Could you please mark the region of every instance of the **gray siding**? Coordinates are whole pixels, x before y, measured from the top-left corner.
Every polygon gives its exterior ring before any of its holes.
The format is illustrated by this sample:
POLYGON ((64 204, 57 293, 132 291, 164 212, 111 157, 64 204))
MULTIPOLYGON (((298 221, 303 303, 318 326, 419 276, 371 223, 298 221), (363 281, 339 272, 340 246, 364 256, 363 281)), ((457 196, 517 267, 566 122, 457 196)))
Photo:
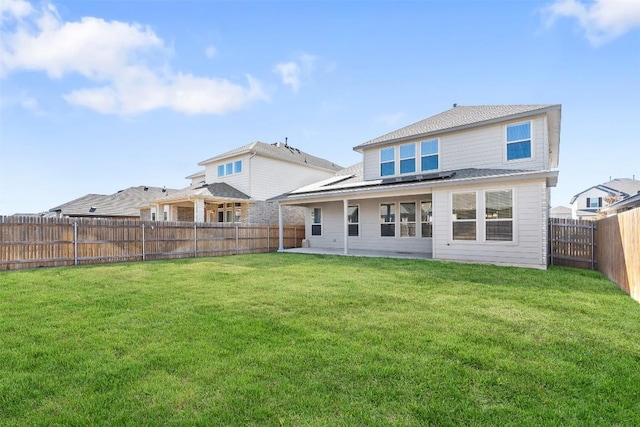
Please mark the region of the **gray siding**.
MULTIPOLYGON (((439 166, 442 171, 470 168, 505 169, 543 170, 549 166, 547 157, 548 145, 545 116, 538 116, 531 119, 532 127, 532 158, 524 160, 506 161, 506 125, 523 122, 527 120, 513 121, 445 134, 438 136, 440 143, 439 166)), ((380 147, 374 147, 364 151, 363 155, 365 180, 380 178, 379 153, 380 147)), ((416 138, 412 142, 419 142, 425 138, 416 138)), ((395 146, 405 144, 412 141, 406 141, 395 146)), ((398 159, 396 155, 396 170, 398 167, 398 159)))
MULTIPOLYGON (((419 202, 425 198, 424 196, 411 196, 407 197, 393 197, 374 199, 352 200, 349 205, 359 205, 359 236, 348 237, 348 249, 376 249, 401 252, 431 253, 432 247, 432 238, 421 238, 420 219, 420 207, 419 202), (380 220, 379 211, 381 203, 395 203, 397 209, 400 202, 417 202, 417 228, 415 237, 400 237, 400 230, 398 225, 396 228, 396 236, 380 237, 380 220)), ((343 201, 311 205, 310 208, 317 207, 322 207, 322 236, 311 236, 311 219, 309 214, 306 223, 306 237, 311 247, 326 248, 344 248, 344 208, 343 201)))
POLYGON ((470 185, 453 189, 443 189, 434 191, 434 246, 433 257, 437 259, 443 259, 526 266, 540 268, 546 268, 546 224, 548 207, 547 202, 547 190, 544 180, 538 181, 527 181, 488 187, 470 185), (483 200, 483 191, 489 189, 514 189, 514 242, 504 242, 484 241, 483 200), (463 191, 479 191, 478 219, 477 223, 479 237, 478 241, 460 241, 452 239, 452 216, 451 193, 463 191))

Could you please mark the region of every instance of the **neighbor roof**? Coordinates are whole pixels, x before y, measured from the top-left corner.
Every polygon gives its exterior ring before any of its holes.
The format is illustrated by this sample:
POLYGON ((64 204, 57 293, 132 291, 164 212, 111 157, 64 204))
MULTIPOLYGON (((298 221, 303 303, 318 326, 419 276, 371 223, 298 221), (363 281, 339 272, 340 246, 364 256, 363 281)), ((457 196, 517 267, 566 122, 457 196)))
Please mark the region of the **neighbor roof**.
POLYGON ((51 209, 48 211, 53 212, 61 211, 64 216, 103 217, 140 217, 139 207, 148 203, 152 200, 158 200, 177 190, 167 189, 158 187, 138 186, 128 188, 111 195, 89 194, 51 209))
POLYGON ((461 129, 482 124, 486 124, 507 119, 524 117, 552 110, 558 110, 562 107, 558 104, 539 104, 537 105, 492 105, 470 106, 455 106, 448 110, 415 123, 404 127, 354 147, 355 151, 368 146, 388 143, 420 136, 440 133, 446 131, 461 129))
POLYGON ((306 165, 333 171, 337 171, 343 168, 328 160, 311 155, 291 146, 281 143, 268 144, 260 141, 256 141, 208 159, 197 164, 201 166, 243 154, 255 154, 279 160, 306 165))
POLYGON ((165 199, 167 201, 173 201, 185 199, 192 199, 196 198, 201 199, 236 199, 247 200, 251 198, 249 196, 226 183, 220 182, 218 183, 206 184, 196 187, 190 187, 174 192, 165 199))
POLYGON ((623 199, 634 195, 640 192, 640 181, 634 179, 624 178, 617 178, 610 181, 590 187, 576 194, 571 198, 570 202, 572 205, 580 195, 592 189, 597 189, 610 194, 614 194, 619 193, 623 199))

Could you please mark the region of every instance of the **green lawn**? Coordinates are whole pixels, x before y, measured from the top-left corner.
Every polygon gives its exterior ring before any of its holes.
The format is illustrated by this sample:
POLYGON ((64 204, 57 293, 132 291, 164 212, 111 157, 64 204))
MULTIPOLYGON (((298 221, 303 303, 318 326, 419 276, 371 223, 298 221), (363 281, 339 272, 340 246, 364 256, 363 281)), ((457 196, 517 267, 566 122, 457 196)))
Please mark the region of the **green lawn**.
POLYGON ((36 270, 0 273, 0 426, 75 425, 227 425, 246 426, 465 425, 640 426, 640 305, 596 272, 558 268, 546 271, 425 261, 281 254, 262 254, 229 257, 36 270))

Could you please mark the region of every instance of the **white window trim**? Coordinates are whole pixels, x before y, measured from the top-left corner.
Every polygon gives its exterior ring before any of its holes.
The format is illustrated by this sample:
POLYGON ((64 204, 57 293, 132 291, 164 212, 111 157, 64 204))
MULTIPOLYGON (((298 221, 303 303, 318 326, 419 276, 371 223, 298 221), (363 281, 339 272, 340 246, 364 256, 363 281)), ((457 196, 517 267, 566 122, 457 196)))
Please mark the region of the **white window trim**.
POLYGON ((422 172, 427 173, 437 172, 441 170, 441 142, 440 138, 433 138, 429 139, 421 139, 418 145, 419 157, 420 160, 419 165, 419 172, 422 173, 422 172), (431 157, 436 155, 438 158, 438 168, 434 169, 422 170, 422 157, 431 157), (430 154, 422 155, 422 142, 434 141, 435 140, 438 148, 436 154, 430 154))
POLYGON ((471 190, 451 191, 449 194, 449 204, 448 209, 449 213, 449 244, 476 245, 487 245, 518 246, 519 237, 518 192, 517 187, 507 186, 471 190), (486 240, 486 212, 485 193, 493 191, 502 191, 505 190, 512 190, 512 201, 513 241, 486 240), (472 191, 476 196, 476 240, 457 240, 453 239, 453 218, 452 214, 453 206, 453 194, 464 193, 471 193, 472 191))
POLYGON ((404 200, 406 201, 401 201, 397 203, 397 212, 396 216, 397 228, 398 232, 397 237, 402 238, 400 239, 416 238, 419 236, 418 234, 421 230, 418 229, 418 222, 422 222, 418 220, 419 216, 419 202, 415 200, 404 200), (415 225, 415 236, 402 236, 401 232, 402 232, 401 208, 401 204, 413 204, 415 210, 414 212, 415 218, 413 222, 415 225))
POLYGON ((361 238, 362 235, 361 230, 362 230, 361 223, 361 216, 362 212, 359 204, 348 204, 348 208, 353 207, 357 207, 358 211, 358 222, 356 223, 350 223, 347 217, 347 227, 350 225, 358 225, 358 235, 354 236, 349 235, 348 230, 347 231, 348 238, 352 239, 356 239, 361 238))
POLYGON ((378 236, 385 239, 394 238, 398 238, 399 236, 398 216, 399 202, 394 201, 392 202, 382 202, 378 204, 378 221, 380 226, 378 229, 378 236), (394 205, 393 211, 394 217, 394 222, 390 223, 391 222, 383 222, 380 216, 381 206, 383 205, 394 205), (394 234, 393 236, 383 236, 381 230, 381 226, 384 224, 393 224, 394 234))
POLYGON ((533 134, 534 134, 534 128, 532 120, 527 120, 511 123, 509 123, 504 126, 504 163, 512 164, 522 162, 529 162, 535 159, 535 150, 533 134), (527 140, 525 139, 513 141, 507 141, 507 137, 508 127, 520 125, 525 123, 529 123, 530 127, 530 138, 529 136, 531 156, 526 158, 522 158, 510 160, 508 158, 508 152, 507 148, 509 144, 525 141, 527 140))
POLYGON ((515 188, 507 187, 501 188, 491 188, 482 190, 482 195, 483 209, 482 213, 483 219, 483 227, 482 234, 484 243, 495 244, 495 243, 502 244, 511 244, 515 242, 517 237, 516 228, 517 221, 516 220, 516 210, 515 206, 516 202, 516 197, 515 188), (486 236, 486 230, 487 222, 505 221, 510 219, 501 218, 499 219, 486 219, 486 193, 491 192, 505 191, 510 189, 512 198, 511 202, 512 214, 511 220, 512 224, 512 240, 508 241, 500 240, 488 240, 486 236))
POLYGON ((313 206, 315 207, 311 207, 311 212, 310 225, 311 223, 310 232, 310 236, 311 238, 318 237, 322 237, 323 233, 323 216, 322 207, 318 206, 313 206), (313 222, 315 221, 315 217, 314 213, 315 209, 319 209, 320 211, 320 221, 319 223, 313 222), (315 225, 319 225, 320 227, 320 234, 313 234, 313 226, 315 225))
POLYGON ((398 153, 397 154, 397 150, 395 146, 390 146, 392 147, 383 147, 378 150, 378 174, 381 178, 384 177, 389 177, 396 176, 398 168, 396 166, 397 162, 396 158, 398 153), (394 154, 393 160, 391 161, 386 161, 383 163, 393 163, 394 167, 394 171, 392 175, 382 175, 382 163, 383 165, 382 156, 382 151, 385 150, 389 150, 387 149, 392 149, 394 154))
POLYGON ((426 201, 428 200, 422 199, 418 200, 417 203, 419 207, 419 218, 420 216, 419 225, 419 230, 417 230, 417 237, 421 238, 422 239, 433 239, 433 222, 434 224, 433 217, 434 212, 433 209, 433 193, 432 196, 431 201, 426 201), (423 237, 422 234, 423 221, 422 220, 422 203, 427 203, 427 202, 431 203, 431 211, 432 221, 430 222, 432 231, 431 233, 431 237, 423 237))
POLYGON ((409 175, 418 173, 417 161, 418 157, 417 155, 419 151, 416 142, 411 142, 407 143, 404 143, 397 146, 398 160, 398 175, 409 175), (403 160, 409 160, 413 158, 414 166, 414 172, 407 172, 403 173, 401 164, 403 160), (412 157, 402 158, 401 151, 403 146, 413 146, 414 150, 414 154, 412 157))
POLYGON ((236 160, 223 162, 216 165, 216 174, 217 178, 222 178, 230 176, 240 175, 244 173, 245 167, 243 159, 238 159, 236 160), (236 172, 236 165, 237 161, 242 163, 241 168, 243 169, 239 172, 236 172), (227 166, 231 164, 232 173, 227 173, 227 166), (219 174, 219 168, 222 167, 223 171, 222 175, 219 174))

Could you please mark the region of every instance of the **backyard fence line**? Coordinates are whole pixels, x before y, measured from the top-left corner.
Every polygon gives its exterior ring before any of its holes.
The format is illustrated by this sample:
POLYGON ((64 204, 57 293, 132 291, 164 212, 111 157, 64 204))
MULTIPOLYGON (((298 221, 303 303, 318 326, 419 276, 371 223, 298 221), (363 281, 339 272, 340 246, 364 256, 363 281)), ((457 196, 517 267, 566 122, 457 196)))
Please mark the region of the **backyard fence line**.
MULTIPOLYGON (((131 261, 137 261, 271 252, 278 250, 279 228, 277 224, 247 224, 168 222, 111 219, 16 217, 0 217, 0 270, 4 270, 131 261)), ((300 247, 305 235, 304 225, 284 225, 283 230, 284 248, 300 247)))
POLYGON ((598 261, 598 269, 634 299, 640 303, 640 207, 611 217, 598 220, 596 238, 597 242, 596 257, 598 261))
POLYGON ((595 250, 596 243, 595 236, 597 225, 595 221, 577 220, 557 218, 549 218, 549 264, 581 268, 586 268, 595 269, 597 265, 595 250))

